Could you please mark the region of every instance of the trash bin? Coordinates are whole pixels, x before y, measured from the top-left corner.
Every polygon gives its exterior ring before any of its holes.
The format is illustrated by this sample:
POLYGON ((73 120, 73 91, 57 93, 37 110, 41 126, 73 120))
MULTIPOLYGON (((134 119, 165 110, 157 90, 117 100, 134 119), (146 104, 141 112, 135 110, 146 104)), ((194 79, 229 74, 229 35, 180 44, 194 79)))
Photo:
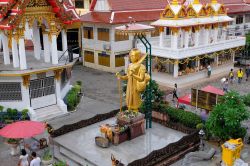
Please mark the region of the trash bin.
POLYGON ((238 139, 231 139, 223 144, 222 147, 222 159, 223 163, 227 166, 233 166, 234 163, 236 159, 240 158, 240 156, 241 150, 243 146, 242 139, 240 138, 238 139))

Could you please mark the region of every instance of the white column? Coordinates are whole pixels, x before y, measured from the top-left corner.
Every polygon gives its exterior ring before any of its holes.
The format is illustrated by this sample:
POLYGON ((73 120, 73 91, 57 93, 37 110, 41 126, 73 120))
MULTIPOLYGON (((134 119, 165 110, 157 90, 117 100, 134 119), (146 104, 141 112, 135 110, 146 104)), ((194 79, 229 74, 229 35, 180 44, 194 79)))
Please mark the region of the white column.
POLYGON ((178 34, 179 30, 178 29, 176 30, 177 29, 172 29, 171 36, 171 48, 176 49, 178 48, 178 34))
POLYGON ((111 27, 110 32, 109 36, 110 34, 110 43, 109 44, 111 45, 111 49, 110 52, 111 52, 110 57, 110 66, 112 70, 115 70, 115 54, 112 47, 113 46, 115 45, 115 27, 111 27))
POLYGON ((34 51, 34 55, 36 59, 40 59, 41 57, 41 47, 40 36, 40 32, 38 27, 36 26, 34 26, 33 29, 33 37, 34 51))
POLYGON ((222 40, 226 40, 227 36, 227 28, 228 27, 224 26, 222 28, 222 40))
POLYGON ((47 63, 51 62, 50 61, 50 44, 48 34, 48 32, 43 32, 43 38, 44 52, 44 61, 47 63))
POLYGON ((232 54, 232 61, 234 64, 235 58, 235 51, 233 49, 232 54))
POLYGON ((163 47, 164 39, 164 27, 160 27, 159 32, 160 30, 159 42, 159 46, 162 47, 163 47))
POLYGON ((60 103, 61 97, 61 83, 60 79, 58 80, 59 79, 55 79, 56 90, 57 102, 58 103, 60 103))
POLYGON ((65 56, 69 55, 68 54, 68 51, 66 51, 68 48, 67 38, 67 34, 65 29, 64 28, 61 32, 62 38, 62 44, 63 52, 65 52, 65 56))
POLYGON ((196 65, 199 72, 200 66, 200 59, 196 59, 196 65))
POLYGON ((184 46, 185 32, 183 29, 179 32, 181 32, 181 36, 180 40, 181 48, 185 47, 184 46))
POLYGON ((178 77, 179 65, 179 64, 178 60, 175 60, 174 67, 173 77, 174 76, 176 79, 178 77))
POLYGON ((220 65, 219 64, 219 55, 216 55, 215 59, 216 61, 216 66, 220 65))
POLYGON ((29 87, 26 85, 24 85, 23 81, 21 85, 23 86, 21 86, 22 96, 22 100, 25 104, 24 103, 25 107, 29 108, 27 107, 30 107, 30 100, 29 87))
POLYGON ((56 34, 52 34, 51 37, 51 41, 52 39, 51 44, 52 58, 52 64, 58 64, 58 57, 57 42, 57 38, 56 34))
POLYGON ((208 44, 210 39, 209 38, 209 30, 210 29, 206 28, 204 30, 204 44, 207 45, 208 44))
POLYGON ((189 38, 190 40, 189 30, 185 30, 185 44, 184 42, 185 48, 188 48, 189 46, 189 38))
POLYGON ((213 34, 213 41, 214 43, 218 41, 218 27, 214 27, 213 34))
POLYGON ((125 72, 127 75, 127 71, 129 64, 129 56, 125 56, 124 58, 125 64, 125 72))
POLYGON ((200 29, 198 28, 196 29, 195 30, 195 43, 194 41, 195 46, 199 46, 200 45, 199 41, 200 35, 200 29))
POLYGON ((2 38, 0 34, 0 50, 2 49, 2 39, 1 38, 2 38))
POLYGON ((19 49, 20 63, 20 69, 25 70, 23 69, 27 69, 27 65, 26 56, 25 48, 24 37, 23 36, 19 38, 19 49))
POLYGON ((18 49, 17 42, 15 38, 14 37, 13 35, 12 40, 12 49, 13 63, 13 67, 15 68, 19 67, 19 62, 18 49))
POLYGON ((10 58, 9 51, 8 42, 8 38, 3 32, 2 35, 2 39, 3 49, 4 63, 5 65, 10 64, 10 58))

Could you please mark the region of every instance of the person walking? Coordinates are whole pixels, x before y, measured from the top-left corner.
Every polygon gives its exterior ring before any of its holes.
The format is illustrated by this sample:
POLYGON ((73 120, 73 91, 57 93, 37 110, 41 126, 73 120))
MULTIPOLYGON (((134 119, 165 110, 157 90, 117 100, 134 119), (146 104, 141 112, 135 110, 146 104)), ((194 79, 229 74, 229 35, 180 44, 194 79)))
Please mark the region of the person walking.
POLYGON ((234 79, 234 73, 232 68, 229 73, 230 84, 231 83, 233 83, 234 79))
POLYGON ((30 161, 30 166, 41 166, 41 160, 38 156, 37 158, 36 152, 32 152, 31 156, 32 158, 31 163, 30 161))
POLYGON ((223 90, 224 92, 228 92, 228 85, 229 87, 228 77, 223 84, 223 90))
POLYGON ((178 101, 177 88, 177 84, 175 82, 174 86, 173 95, 173 99, 172 99, 174 102, 175 97, 178 101))
POLYGON ((29 166, 28 157, 28 155, 25 149, 22 149, 21 152, 21 156, 20 154, 18 166, 29 166))
POLYGON ((238 83, 240 84, 242 80, 244 74, 241 68, 237 71, 238 83))
POLYGON ((211 69, 212 71, 210 64, 208 64, 207 69, 208 74, 207 72, 208 76, 209 79, 211 75, 211 69))
POLYGON ((246 68, 246 81, 248 81, 248 77, 250 76, 250 66, 249 64, 246 68))

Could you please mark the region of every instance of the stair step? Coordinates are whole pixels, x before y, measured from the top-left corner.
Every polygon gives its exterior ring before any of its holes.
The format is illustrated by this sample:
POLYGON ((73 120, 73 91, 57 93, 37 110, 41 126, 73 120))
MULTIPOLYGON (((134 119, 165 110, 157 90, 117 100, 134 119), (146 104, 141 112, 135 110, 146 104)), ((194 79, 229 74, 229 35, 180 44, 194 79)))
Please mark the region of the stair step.
POLYGON ((57 105, 53 105, 51 106, 50 106, 34 110, 34 111, 36 115, 36 120, 39 121, 45 121, 50 120, 56 117, 61 116, 66 114, 65 112, 60 109, 57 105))

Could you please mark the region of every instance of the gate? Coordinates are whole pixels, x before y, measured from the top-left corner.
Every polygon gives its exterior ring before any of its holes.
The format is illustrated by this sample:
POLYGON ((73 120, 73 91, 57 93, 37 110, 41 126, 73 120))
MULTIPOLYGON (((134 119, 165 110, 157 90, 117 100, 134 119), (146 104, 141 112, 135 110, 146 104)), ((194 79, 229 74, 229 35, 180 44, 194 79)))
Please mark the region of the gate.
POLYGON ((37 109, 43 107, 56 104, 55 86, 54 77, 46 77, 44 78, 32 80, 30 82, 30 98, 31 106, 33 109, 37 109))

